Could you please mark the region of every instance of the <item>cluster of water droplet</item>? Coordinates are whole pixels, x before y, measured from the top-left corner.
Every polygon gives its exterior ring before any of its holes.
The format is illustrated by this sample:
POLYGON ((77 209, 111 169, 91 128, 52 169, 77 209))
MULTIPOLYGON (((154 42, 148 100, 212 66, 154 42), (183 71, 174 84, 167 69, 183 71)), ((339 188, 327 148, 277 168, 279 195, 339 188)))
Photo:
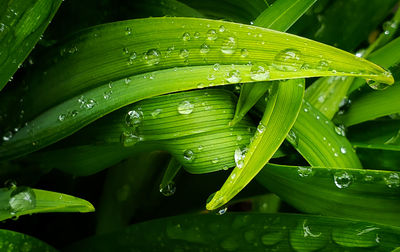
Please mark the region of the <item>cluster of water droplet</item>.
POLYGON ((139 133, 139 129, 142 124, 144 116, 143 112, 142 112, 141 108, 134 107, 134 108, 128 111, 125 115, 124 121, 125 129, 121 134, 120 139, 121 144, 126 147, 129 147, 134 145, 138 142, 143 140, 143 138, 139 133))

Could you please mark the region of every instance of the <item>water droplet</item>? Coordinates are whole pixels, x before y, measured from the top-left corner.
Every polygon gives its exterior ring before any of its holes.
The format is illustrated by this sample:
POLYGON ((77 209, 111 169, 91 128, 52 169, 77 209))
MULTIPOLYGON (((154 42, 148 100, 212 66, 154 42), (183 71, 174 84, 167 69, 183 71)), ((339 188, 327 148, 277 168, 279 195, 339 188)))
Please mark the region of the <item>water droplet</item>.
POLYGON ((236 251, 238 249, 239 245, 239 244, 236 238, 229 236, 229 237, 223 240, 220 244, 220 245, 224 250, 229 251, 236 251))
POLYGON ((372 225, 358 224, 351 224, 346 226, 335 229, 335 227, 332 231, 332 238, 334 242, 342 246, 347 247, 360 247, 365 248, 377 246, 380 242, 380 238, 378 232, 379 228, 372 225))
POLYGON ((25 211, 36 208, 36 196, 34 192, 31 188, 27 187, 17 187, 11 194, 9 199, 10 211, 11 214, 14 215, 18 214, 20 212, 25 211))
POLYGON ((108 90, 103 93, 103 97, 105 100, 109 100, 111 98, 112 90, 108 90))
POLYGON ((210 51, 210 47, 205 43, 203 43, 200 47, 200 53, 205 54, 206 54, 210 51))
POLYGON ((237 47, 237 43, 235 38, 233 37, 227 37, 223 42, 221 46, 221 51, 222 53, 230 55, 235 53, 237 47))
POLYGON ((2 138, 4 142, 10 141, 12 139, 13 135, 14 134, 10 131, 7 131, 3 136, 2 138))
POLYGON ((142 139, 141 137, 137 135, 135 130, 131 130, 133 131, 125 131, 121 133, 120 140, 121 144, 125 147, 130 147, 136 144, 137 142, 142 141, 142 139))
POLYGON ((179 114, 186 115, 191 114, 193 112, 194 106, 190 101, 182 101, 178 106, 178 108, 177 109, 179 114))
POLYGON ((303 222, 298 224, 296 228, 292 229, 290 232, 290 242, 295 251, 318 251, 325 247, 328 242, 328 236, 325 234, 327 233, 324 227, 317 225, 313 225, 309 224, 307 218, 303 222))
POLYGON ((211 163, 216 164, 219 162, 219 158, 218 157, 214 158, 211 162, 211 163))
POLYGON ((330 65, 328 61, 324 60, 320 60, 317 64, 316 68, 319 70, 323 71, 327 71, 329 69, 330 65))
POLYGON ((174 195, 175 191, 176 193, 176 188, 175 183, 171 181, 172 182, 169 182, 166 186, 162 187, 160 185, 160 192, 165 196, 170 196, 174 195))
POLYGON ((235 150, 234 157, 235 163, 238 168, 241 169, 243 167, 244 163, 245 156, 248 150, 247 148, 240 149, 239 147, 235 150))
POLYGON ((125 35, 130 36, 128 35, 132 35, 132 28, 128 27, 126 27, 125 31, 125 35))
POLYGON ((187 32, 185 32, 184 34, 183 32, 182 39, 184 42, 192 40, 191 39, 191 37, 189 33, 187 32))
POLYGON ((288 134, 287 136, 287 140, 296 148, 297 148, 299 143, 299 139, 298 139, 297 135, 293 129, 291 129, 288 134))
POLYGON ((213 65, 213 70, 215 71, 219 71, 220 67, 220 64, 217 63, 213 65))
POLYGON ((345 171, 339 171, 334 174, 334 182, 336 186, 337 187, 342 189, 343 188, 348 188, 351 184, 353 180, 353 177, 345 171))
POLYGON ((298 71, 303 64, 302 55, 300 51, 295 49, 285 49, 281 51, 275 56, 275 57, 272 65, 277 69, 281 71, 298 71))
POLYGON ((299 166, 297 170, 298 175, 301 177, 310 177, 308 176, 312 175, 313 169, 312 171, 312 167, 305 167, 299 166))
POLYGON ((345 129, 343 125, 338 125, 340 126, 335 126, 335 127, 334 129, 337 134, 341 136, 345 136, 346 135, 345 133, 345 129))
POLYGON ((217 34, 216 30, 212 29, 210 29, 209 31, 208 29, 207 35, 207 39, 213 41, 217 39, 217 34))
POLYGON ((200 38, 200 33, 199 32, 195 32, 194 35, 195 40, 196 39, 200 38))
POLYGON ((78 100, 78 101, 80 104, 80 108, 91 109, 97 104, 95 100, 93 99, 88 99, 83 96, 81 96, 78 100))
POLYGON ((389 85, 384 83, 382 83, 372 80, 367 80, 367 83, 372 89, 377 90, 383 90, 389 87, 389 85))
POLYGON ((400 186, 400 178, 398 173, 391 173, 391 174, 385 177, 384 176, 384 180, 386 184, 389 188, 396 188, 400 186))
POLYGON ((64 114, 60 114, 58 117, 58 121, 62 122, 63 121, 65 120, 67 116, 64 114))
POLYGON ((143 112, 139 109, 135 109, 128 111, 125 117, 125 122, 128 127, 136 127, 142 122, 143 118, 143 112))
POLYGON ((182 50, 181 48, 179 55, 181 58, 185 58, 189 57, 189 50, 185 48, 183 48, 182 50))
POLYGON ((347 152, 346 148, 345 147, 341 147, 340 150, 342 154, 346 154, 347 152))
POLYGON ((151 112, 151 115, 153 119, 159 118, 158 117, 159 115, 162 111, 162 109, 155 109, 155 110, 151 112))
POLYGON ((217 210, 217 214, 220 215, 222 215, 226 213, 227 211, 227 207, 225 206, 223 207, 222 207, 217 210))
POLYGON ((159 50, 155 49, 150 49, 145 53, 143 55, 143 60, 150 66, 156 65, 160 63, 161 56, 161 52, 159 50))
POLYGON ((240 71, 238 70, 233 70, 229 71, 226 75, 225 80, 229 82, 227 83, 237 83, 241 81, 240 71))
POLYGON ((222 32, 220 33, 225 32, 226 29, 222 24, 219 28, 219 32, 222 32))
POLYGON ((251 68, 250 73, 250 77, 252 80, 259 81, 264 81, 270 78, 270 73, 268 68, 269 67, 264 64, 254 64, 251 68))
POLYGON ((130 54, 129 53, 129 49, 127 48, 123 48, 122 50, 124 55, 130 54))
POLYGON ((195 155, 193 151, 190 149, 188 149, 184 151, 183 156, 183 157, 185 161, 190 163, 193 162, 194 158, 195 160, 195 155))
POLYGON ((244 57, 248 57, 249 53, 247 49, 246 48, 242 48, 244 49, 241 49, 241 57, 246 58, 244 57))

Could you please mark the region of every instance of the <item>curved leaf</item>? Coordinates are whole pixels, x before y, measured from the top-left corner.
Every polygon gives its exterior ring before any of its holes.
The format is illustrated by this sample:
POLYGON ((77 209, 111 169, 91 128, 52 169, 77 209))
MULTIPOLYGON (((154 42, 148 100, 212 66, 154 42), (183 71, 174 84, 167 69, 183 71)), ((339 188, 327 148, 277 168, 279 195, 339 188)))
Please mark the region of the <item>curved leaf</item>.
POLYGON ((36 213, 53 212, 82 212, 82 213, 94 211, 94 207, 88 202, 82 199, 74 197, 69 195, 53 192, 36 189, 32 189, 28 187, 14 187, 10 188, 0 188, 0 221, 21 216, 24 215, 36 213))
POLYGON ((2 89, 17 70, 35 45, 57 11, 62 1, 62 0, 49 1, 45 0, 32 0, 22 1, 2 0, 2 10, 0 10, 0 67, 1 71, 0 76, 0 90, 2 89))
POLYGON ((52 247, 44 242, 37 239, 28 235, 8 230, 0 229, 0 242, 1 246, 0 248, 4 251, 21 251, 42 252, 40 251, 56 252, 57 250, 52 247))
MULTIPOLYGON (((289 80, 285 82, 280 82, 276 90, 272 95, 272 99, 268 101, 265 111, 253 139, 248 146, 248 150, 245 156, 241 156, 243 150, 238 149, 240 157, 236 162, 236 166, 220 190, 216 192, 206 206, 208 210, 212 210, 222 206, 235 196, 238 193, 252 180, 273 155, 279 147, 296 120, 301 106, 304 92, 304 79, 298 79, 294 80, 289 80)), ((235 156, 237 155, 235 150, 235 156)))
POLYGON ((400 190, 400 172, 340 168, 328 168, 292 166, 286 166, 269 164, 257 175, 257 181, 298 209, 304 212, 365 220, 392 225, 400 226, 400 216, 397 214, 400 210, 400 198, 398 197, 400 190))
POLYGON ((365 222, 327 217, 305 215, 287 214, 233 213, 220 216, 208 214, 178 216, 136 224, 118 232, 91 237, 70 246, 66 251, 88 251, 133 250, 157 251, 166 250, 193 251, 268 251, 272 250, 281 251, 314 251, 318 250, 325 251, 361 250, 366 249, 377 251, 389 251, 399 246, 400 229, 396 227, 386 226, 365 222))

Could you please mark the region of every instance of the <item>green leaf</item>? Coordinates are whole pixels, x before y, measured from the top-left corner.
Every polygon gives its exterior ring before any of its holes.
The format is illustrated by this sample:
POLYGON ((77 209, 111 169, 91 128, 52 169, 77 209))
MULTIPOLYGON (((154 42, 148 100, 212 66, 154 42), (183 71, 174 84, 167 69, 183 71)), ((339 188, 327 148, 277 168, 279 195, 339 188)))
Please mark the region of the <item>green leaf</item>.
POLYGON ((37 239, 31 236, 13 231, 8 230, 0 229, 0 248, 4 251, 21 251, 42 252, 40 251, 56 252, 57 250, 52 247, 44 242, 37 239))
POLYGON ((62 1, 58 0, 53 1, 41 0, 13 1, 11 0, 4 0, 1 2, 2 6, 2 10, 0 10, 0 67, 1 71, 0 76, 0 90, 2 89, 17 70, 33 48, 57 11, 62 1))
POLYGON ((371 120, 384 116, 392 114, 400 113, 400 83, 396 83, 395 85, 385 90, 377 92, 370 92, 364 95, 362 95, 352 100, 352 104, 346 112, 342 115, 337 116, 336 120, 343 123, 346 126, 350 126, 361 123, 366 121, 371 120))
MULTIPOLYGON (((254 25, 284 32, 314 4, 317 0, 310 0, 302 1, 298 0, 294 1, 286 0, 278 0, 270 7, 261 13, 254 22, 254 25)), ((236 109, 234 119, 232 122, 233 125, 242 119, 244 115, 248 112, 265 93, 268 88, 264 83, 257 83, 253 84, 244 84, 241 90, 239 100, 236 109)), ((254 65, 254 79, 263 80, 267 79, 265 72, 265 66, 259 65, 254 65)))
POLYGON ((85 213, 94 211, 94 207, 88 202, 79 198, 64 194, 25 187, 24 186, 18 187, 14 187, 8 188, 0 188, 0 221, 21 216, 22 215, 37 213, 52 212, 80 212, 85 213))
POLYGON ((222 206, 235 196, 238 193, 252 180, 273 155, 279 147, 296 120, 301 106, 304 92, 304 79, 296 79, 284 82, 280 82, 277 90, 272 92, 272 99, 268 101, 264 114, 259 124, 255 135, 248 148, 247 152, 244 157, 241 150, 235 151, 235 156, 239 155, 236 166, 220 190, 215 193, 211 200, 207 204, 207 209, 212 210, 222 206))
POLYGON ((294 166, 286 166, 269 164, 257 175, 257 181, 279 196, 284 200, 298 209, 304 212, 365 220, 392 225, 400 226, 400 217, 398 214, 400 210, 400 198, 398 197, 400 190, 400 172, 340 168, 326 168, 294 166))
POLYGON ((226 22, 191 18, 154 18, 127 21, 98 26, 83 32, 60 48, 65 54, 57 57, 58 63, 50 66, 45 75, 36 76, 42 81, 39 86, 32 79, 30 90, 26 97, 26 114, 31 115, 57 102, 61 102, 32 120, 9 141, 0 147, 0 154, 3 159, 15 158, 53 143, 71 134, 84 126, 118 108, 143 99, 162 94, 196 88, 206 85, 217 85, 252 82, 251 66, 247 65, 248 61, 273 64, 269 70, 270 80, 319 76, 331 76, 335 75, 358 76, 389 83, 393 82, 393 77, 381 68, 369 62, 337 49, 295 36, 261 28, 226 22), (204 43, 210 43, 210 49, 206 56, 199 51, 204 43), (109 81, 117 79, 111 86, 112 95, 110 100, 105 98, 110 90, 109 81), (242 57, 239 49, 248 49, 249 57, 242 57), (169 56, 167 47, 176 46, 169 56), (216 70, 211 66, 216 63, 222 64, 216 70), (131 58, 134 51, 139 55, 136 59, 131 58), (210 30, 219 30, 223 25, 223 32, 218 33, 210 30), (47 95, 41 99, 37 99, 44 91, 47 95), (127 32, 127 28, 133 29, 134 35, 127 32), (200 38, 194 38, 196 32, 200 32, 200 38), (124 48, 128 48, 130 55, 125 54, 124 48), (186 32, 192 34, 189 42, 186 32), (75 95, 76 96, 62 102, 67 97, 75 95), (182 67, 187 64, 200 66, 182 67), (206 58, 208 65, 203 65, 206 58), (88 90, 82 93, 82 89, 88 90))
POLYGON ((160 186, 160 192, 167 196, 171 196, 174 192, 175 191, 174 186, 174 181, 173 181, 175 177, 178 173, 182 166, 176 159, 172 157, 163 176, 160 186))
POLYGON ((187 251, 267 251, 271 250, 284 251, 314 251, 318 250, 329 251, 334 251, 370 249, 376 251, 389 251, 399 246, 400 229, 396 227, 386 226, 365 222, 327 217, 305 215, 287 214, 233 213, 220 216, 210 214, 177 216, 135 224, 118 232, 92 237, 76 243, 69 247, 66 251, 86 251, 90 250, 101 251, 119 250, 123 251, 132 249, 150 251, 172 250, 187 251))

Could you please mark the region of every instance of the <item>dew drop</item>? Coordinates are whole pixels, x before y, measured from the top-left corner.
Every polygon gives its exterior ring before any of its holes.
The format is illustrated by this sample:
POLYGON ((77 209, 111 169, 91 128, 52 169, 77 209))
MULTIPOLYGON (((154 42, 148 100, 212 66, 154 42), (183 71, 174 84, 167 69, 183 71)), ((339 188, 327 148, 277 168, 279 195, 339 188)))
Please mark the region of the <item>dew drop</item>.
POLYGON ((195 32, 194 34, 194 38, 197 39, 201 38, 200 37, 200 33, 199 32, 195 32))
POLYGON ((190 33, 186 32, 184 34, 183 32, 182 39, 184 42, 192 40, 191 39, 190 33))
POLYGON ((337 187, 341 189, 344 188, 348 188, 351 184, 353 180, 353 177, 345 171, 339 171, 334 174, 334 182, 336 186, 337 187))
POLYGON ((139 109, 135 109, 128 111, 125 117, 125 122, 128 127, 134 127, 134 128, 138 126, 142 122, 143 118, 143 112, 139 109))
POLYGON ((220 33, 225 32, 226 28, 222 25, 219 27, 219 31, 220 33))
POLYGON ((302 55, 300 51, 295 49, 292 49, 288 48, 290 49, 285 49, 279 52, 275 57, 272 66, 281 71, 298 71, 301 67, 303 64, 302 55))
POLYGON ((338 125, 340 126, 335 126, 334 131, 335 129, 336 134, 341 135, 339 136, 343 136, 347 135, 345 133, 345 129, 343 125, 338 125))
POLYGON ((240 71, 238 70, 233 70, 229 71, 226 75, 225 80, 229 83, 237 83, 241 81, 240 71))
POLYGON ((296 148, 297 148, 299 143, 299 139, 298 139, 297 135, 294 130, 290 130, 287 136, 287 140, 296 148))
POLYGON ((245 58, 248 57, 249 53, 247 49, 246 48, 242 48, 244 49, 241 49, 241 57, 245 58))
POLYGON ((194 152, 190 149, 188 149, 184 151, 183 156, 183 157, 185 161, 190 163, 194 161, 195 157, 195 156, 194 152))
POLYGON ((12 139, 13 135, 14 134, 10 131, 8 131, 3 135, 2 140, 5 142, 10 141, 12 139))
POLYGON ((143 59, 146 63, 147 65, 151 66, 159 64, 161 59, 161 52, 159 50, 155 49, 150 49, 145 53, 143 55, 143 59))
POLYGON ((210 47, 205 43, 203 43, 200 47, 200 53, 205 54, 206 54, 210 51, 210 47))
POLYGON ((12 215, 16 215, 20 212, 25 211, 36 208, 36 196, 34 192, 31 188, 27 187, 17 187, 11 194, 9 199, 10 211, 12 215))
POLYGON ((303 219, 305 220, 301 224, 301 221, 296 227, 290 231, 290 242, 295 251, 319 251, 325 247, 328 242, 328 237, 326 233, 327 232, 325 228, 320 226, 316 225, 309 224, 307 219, 303 219))
POLYGON ((227 211, 227 207, 225 206, 226 207, 222 207, 217 210, 217 214, 220 215, 222 215, 226 213, 227 211))
POLYGON ((207 39, 213 41, 217 39, 217 34, 216 30, 212 29, 210 29, 209 31, 208 29, 207 35, 207 39))
POLYGON ((385 184, 390 188, 396 188, 400 187, 400 178, 398 173, 391 173, 391 174, 385 177, 384 178, 385 184))
POLYGON ((215 71, 219 71, 220 67, 220 64, 217 63, 213 65, 213 70, 215 71))
POLYGON ((130 36, 128 35, 132 35, 132 29, 130 27, 126 27, 125 31, 125 35, 130 36))
POLYGON ((162 187, 160 185, 160 192, 165 196, 170 196, 174 195, 174 194, 176 191, 176 187, 174 182, 173 181, 169 182, 166 186, 162 187))
POLYGON ((214 158, 211 162, 211 163, 216 164, 219 162, 219 158, 218 157, 214 158))
POLYGON ((266 246, 271 246, 276 244, 281 241, 284 237, 284 235, 282 231, 278 231, 276 232, 269 232, 261 236, 261 243, 266 246))
POLYGON ((305 167, 299 166, 297 170, 298 175, 301 177, 310 177, 308 176, 312 175, 312 167, 305 167))
POLYGON ((380 238, 378 232, 379 228, 372 225, 358 224, 351 224, 344 227, 336 228, 332 229, 332 238, 334 242, 342 246, 347 247, 357 247, 364 248, 373 247, 377 246, 380 242, 380 238))
POLYGON ((189 50, 185 48, 184 48, 180 50, 179 56, 182 58, 184 58, 184 59, 189 57, 189 50))
POLYGON ((320 60, 317 64, 316 68, 319 70, 323 71, 327 71, 329 69, 330 65, 328 61, 324 60, 320 60))
POLYGON ((177 109, 179 114, 186 115, 191 114, 193 112, 194 106, 190 101, 182 101, 178 106, 178 108, 177 109))
POLYGON ((235 163, 238 168, 241 169, 243 167, 244 163, 245 156, 248 150, 247 148, 240 149, 239 147, 235 150, 234 157, 235 163))
POLYGON ((155 110, 151 112, 151 115, 153 119, 159 118, 158 117, 159 115, 162 111, 162 109, 155 109, 155 110))
POLYGON ((250 73, 250 77, 252 80, 259 81, 264 81, 270 78, 270 72, 268 68, 269 67, 264 64, 254 64, 251 68, 250 73))
POLYGON ((57 121, 63 122, 66 118, 67 116, 64 114, 60 114, 57 119, 59 120, 57 121))
POLYGON ((227 37, 223 42, 221 46, 221 51, 222 53, 230 55, 235 53, 237 47, 237 43, 235 38, 233 37, 227 37))
POLYGON ((142 141, 142 139, 141 137, 137 135, 135 130, 131 131, 125 131, 121 133, 120 140, 121 144, 125 147, 129 147, 134 146, 137 142, 142 141))
POLYGON ((346 148, 345 147, 341 147, 340 150, 340 151, 342 154, 346 154, 347 152, 346 148))

